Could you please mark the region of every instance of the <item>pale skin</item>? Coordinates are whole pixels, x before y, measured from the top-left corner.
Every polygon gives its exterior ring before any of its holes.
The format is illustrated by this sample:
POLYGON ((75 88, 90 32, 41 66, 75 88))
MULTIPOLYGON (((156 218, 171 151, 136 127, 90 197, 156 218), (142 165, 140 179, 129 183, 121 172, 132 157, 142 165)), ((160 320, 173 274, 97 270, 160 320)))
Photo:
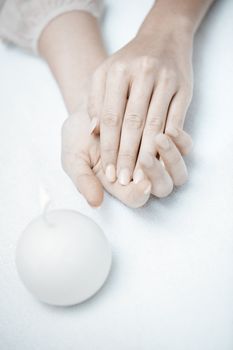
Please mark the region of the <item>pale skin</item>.
POLYGON ((150 193, 158 197, 163 197, 171 193, 173 186, 181 186, 187 179, 187 171, 183 156, 189 153, 192 146, 192 139, 183 129, 186 113, 192 97, 192 48, 194 35, 212 0, 157 0, 138 32, 135 38, 124 47, 110 57, 106 55, 96 19, 84 12, 74 11, 55 18, 45 29, 40 38, 39 47, 41 54, 47 61, 59 85, 68 110, 71 115, 64 123, 62 131, 62 165, 78 189, 92 206, 99 206, 103 199, 103 188, 129 206, 134 207, 142 206, 149 198, 150 193))

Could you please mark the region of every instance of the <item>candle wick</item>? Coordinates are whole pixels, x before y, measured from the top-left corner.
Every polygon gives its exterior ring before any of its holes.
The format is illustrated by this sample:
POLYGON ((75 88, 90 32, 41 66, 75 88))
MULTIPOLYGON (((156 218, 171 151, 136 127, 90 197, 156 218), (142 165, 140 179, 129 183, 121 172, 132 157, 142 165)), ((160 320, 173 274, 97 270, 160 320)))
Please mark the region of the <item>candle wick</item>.
POLYGON ((45 221, 47 225, 52 226, 54 226, 54 222, 53 224, 48 218, 48 209, 51 204, 51 200, 48 200, 48 201, 44 206, 42 215, 44 220, 45 221))

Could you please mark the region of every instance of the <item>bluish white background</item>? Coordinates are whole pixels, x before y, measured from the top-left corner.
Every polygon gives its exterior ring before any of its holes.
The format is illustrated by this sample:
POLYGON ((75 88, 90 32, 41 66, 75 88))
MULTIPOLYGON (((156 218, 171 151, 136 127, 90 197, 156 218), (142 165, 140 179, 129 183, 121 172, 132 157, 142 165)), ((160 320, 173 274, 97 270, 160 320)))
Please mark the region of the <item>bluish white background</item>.
MULTIPOLYGON (((0 350, 193 350, 233 350, 233 111, 233 19, 233 0, 219 0, 212 8, 201 27, 195 40, 194 61, 195 81, 194 98, 187 117, 186 129, 192 134, 195 145, 193 153, 187 160, 190 176, 188 184, 176 191, 168 199, 158 200, 153 197, 143 209, 131 210, 107 194, 100 210, 90 209, 61 168, 60 161, 60 131, 66 112, 58 89, 45 63, 14 48, 8 48, 0 43, 0 350), (25 289, 17 275, 14 263, 14 254, 17 238, 31 219, 40 214, 39 188, 41 184, 48 190, 53 202, 51 208, 75 209, 93 218, 104 230, 112 245, 114 262, 110 278, 102 290, 86 303, 67 309, 46 306, 36 301, 25 289)), ((151 0, 118 1, 108 0, 106 14, 103 24, 103 33, 110 52, 116 50, 132 37, 152 4, 151 0)))

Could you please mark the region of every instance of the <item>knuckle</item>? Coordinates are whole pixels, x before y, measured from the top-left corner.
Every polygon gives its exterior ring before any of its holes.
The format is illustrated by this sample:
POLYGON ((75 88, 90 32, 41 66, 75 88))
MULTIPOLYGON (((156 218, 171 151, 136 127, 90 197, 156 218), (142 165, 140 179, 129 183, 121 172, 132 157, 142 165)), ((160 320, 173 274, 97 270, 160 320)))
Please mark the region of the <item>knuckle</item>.
POLYGON ((120 119, 119 115, 117 113, 109 112, 104 112, 102 119, 103 124, 108 127, 115 127, 119 125, 120 119))
POLYGON ((157 129, 161 130, 163 126, 163 119, 159 116, 154 116, 150 118, 149 118, 147 123, 147 127, 149 130, 153 130, 157 129))
POLYGON ((126 113, 124 120, 125 126, 126 128, 137 129, 141 129, 143 125, 144 120, 143 119, 139 114, 133 113, 128 113, 127 115, 126 113))
POLYGON ((151 73, 155 71, 156 62, 155 58, 148 56, 144 56, 140 58, 140 66, 142 73, 147 74, 147 73, 151 73))
POLYGON ((113 63, 112 64, 110 68, 111 69, 113 73, 121 74, 125 74, 127 70, 127 66, 124 62, 118 61, 117 61, 113 63))
POLYGON ((162 68, 160 73, 161 79, 165 85, 166 85, 172 82, 176 82, 177 80, 177 73, 175 69, 170 67, 166 67, 162 68))

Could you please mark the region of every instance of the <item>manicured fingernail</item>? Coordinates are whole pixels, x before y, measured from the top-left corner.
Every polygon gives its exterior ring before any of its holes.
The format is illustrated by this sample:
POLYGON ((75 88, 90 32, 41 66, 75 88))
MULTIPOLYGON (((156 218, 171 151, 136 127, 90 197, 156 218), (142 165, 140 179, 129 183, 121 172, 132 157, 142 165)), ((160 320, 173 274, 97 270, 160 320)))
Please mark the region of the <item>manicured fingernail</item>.
POLYGON ((177 128, 171 127, 169 129, 168 127, 167 134, 175 138, 179 136, 179 132, 177 128))
POLYGON ((170 146, 169 140, 168 139, 165 135, 161 134, 157 136, 156 139, 158 145, 165 150, 168 150, 170 146))
POLYGON ((109 164, 106 168, 105 174, 107 179, 108 179, 109 182, 114 182, 116 179, 116 175, 115 166, 113 164, 109 164))
POLYGON ((146 195, 148 195, 151 191, 151 184, 150 184, 145 188, 144 193, 146 195))
POLYGON ((125 185, 129 184, 130 180, 130 173, 128 168, 124 168, 126 169, 122 169, 119 174, 118 179, 118 180, 121 185, 125 185))
POLYGON ((144 171, 143 173, 142 168, 141 170, 140 168, 136 170, 135 174, 133 179, 135 184, 137 184, 143 180, 144 180, 145 176, 144 175, 144 171))
POLYGON ((90 134, 92 134, 96 127, 98 123, 98 118, 94 117, 91 121, 90 126, 90 134))

